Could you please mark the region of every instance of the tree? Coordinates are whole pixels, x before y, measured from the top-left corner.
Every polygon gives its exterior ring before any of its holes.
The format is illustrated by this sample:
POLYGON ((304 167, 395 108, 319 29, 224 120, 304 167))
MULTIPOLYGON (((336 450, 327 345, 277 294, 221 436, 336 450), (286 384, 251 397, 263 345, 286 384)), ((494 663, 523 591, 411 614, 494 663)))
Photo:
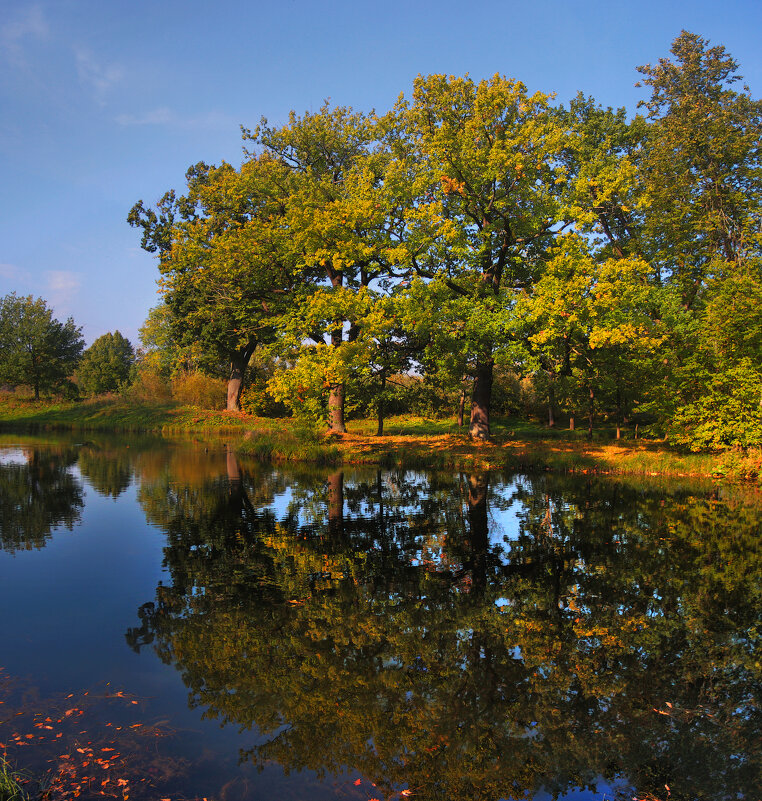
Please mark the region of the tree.
POLYGON ((373 330, 378 329, 382 338, 393 326, 380 321, 379 304, 396 265, 407 260, 407 252, 401 244, 398 230, 399 210, 388 198, 384 187, 390 153, 379 141, 384 135, 384 124, 372 114, 366 115, 345 107, 330 108, 327 104, 317 113, 306 113, 302 118, 292 112, 287 126, 271 129, 265 119, 254 132, 244 131, 244 136, 260 145, 270 158, 277 159, 292 168, 294 180, 287 204, 288 247, 300 290, 293 295, 289 318, 300 317, 305 323, 296 333, 298 352, 296 368, 312 380, 296 382, 300 385, 312 384, 312 416, 327 417, 330 430, 344 433, 346 391, 353 378, 368 371, 367 349, 356 345, 363 338, 365 347, 378 338, 373 330), (361 307, 367 311, 364 317, 356 314, 361 307), (312 341, 309 347, 303 346, 307 337, 312 341))
POLYGON ((710 47, 707 40, 683 30, 671 47, 672 58, 638 68, 652 94, 644 103, 651 124, 638 163, 644 188, 643 254, 660 270, 664 282, 678 298, 672 309, 672 334, 663 385, 655 410, 671 440, 697 448, 756 445, 762 440, 762 416, 759 403, 759 383, 762 372, 762 354, 755 339, 759 323, 758 300, 762 283, 762 148, 762 101, 753 99, 747 86, 736 92, 738 63, 720 46, 710 47))
POLYGON ((288 252, 281 240, 287 234, 282 223, 284 195, 288 193, 289 167, 266 156, 247 161, 238 171, 224 162, 219 168, 199 163, 187 171, 188 194, 179 198, 170 191, 161 200, 156 211, 137 203, 128 215, 128 223, 143 229, 142 247, 159 254, 160 282, 167 313, 154 316, 169 328, 164 337, 186 353, 229 366, 227 409, 239 411, 246 369, 256 347, 274 337, 274 321, 281 312, 289 289, 290 275, 283 257, 288 252))
POLYGON ((87 392, 92 395, 115 391, 129 380, 130 374, 134 360, 134 351, 130 342, 118 330, 113 333, 107 333, 96 339, 90 347, 85 352, 78 371, 78 381, 87 392))
POLYGON ((639 164, 645 187, 646 229, 651 255, 680 288, 684 303, 691 307, 702 290, 705 280, 717 272, 718 263, 734 263, 739 265, 760 252, 760 208, 762 204, 762 101, 752 99, 747 86, 739 93, 730 87, 742 78, 737 74, 738 64, 721 46, 709 47, 706 39, 683 30, 670 48, 675 60, 660 59, 658 64, 638 67, 652 93, 650 99, 641 103, 647 110, 651 125, 639 164))
POLYGON ((433 75, 416 79, 411 103, 401 101, 396 111, 400 133, 396 147, 400 172, 413 163, 418 196, 408 207, 408 246, 417 275, 452 292, 460 305, 449 325, 469 350, 469 369, 474 379, 469 433, 472 437, 487 438, 490 433, 490 406, 495 358, 510 342, 510 309, 517 295, 534 281, 539 256, 564 225, 560 195, 567 174, 560 160, 564 138, 563 127, 543 93, 529 94, 523 84, 497 75, 477 84, 470 79, 433 75))
POLYGON ((0 381, 13 385, 28 384, 33 388, 35 399, 39 399, 41 391, 52 391, 62 386, 78 364, 84 347, 81 328, 76 327, 71 317, 64 324, 53 318, 53 313, 42 298, 20 297, 13 292, 0 300, 0 381))
POLYGON ((636 370, 637 359, 659 348, 667 335, 657 318, 659 293, 648 265, 638 258, 625 258, 597 260, 590 254, 587 240, 573 233, 560 237, 542 276, 517 305, 517 313, 525 323, 531 359, 547 373, 551 385, 562 376, 570 376, 587 399, 588 411, 588 437, 592 438, 595 407, 600 390, 609 387, 616 396, 617 427, 621 424, 623 380, 636 370))

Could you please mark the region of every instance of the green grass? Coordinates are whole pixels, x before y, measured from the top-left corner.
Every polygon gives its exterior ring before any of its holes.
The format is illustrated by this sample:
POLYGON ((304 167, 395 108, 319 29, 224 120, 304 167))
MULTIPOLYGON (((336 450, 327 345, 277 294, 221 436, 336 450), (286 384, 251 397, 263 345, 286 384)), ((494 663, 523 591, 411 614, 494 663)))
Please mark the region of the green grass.
POLYGON ((384 437, 375 437, 375 419, 349 420, 347 437, 327 437, 312 432, 290 419, 269 419, 166 403, 135 403, 116 397, 83 402, 36 401, 0 393, 0 431, 33 433, 43 431, 139 433, 207 439, 211 441, 224 434, 239 453, 269 461, 307 462, 327 465, 356 464, 405 465, 409 467, 532 470, 568 472, 715 477, 759 481, 762 476, 762 451, 754 451, 696 454, 669 447, 664 441, 633 439, 630 431, 616 441, 613 429, 598 428, 592 442, 587 442, 585 430, 551 429, 537 423, 510 418, 493 421, 493 440, 487 444, 470 441, 466 427, 459 428, 453 419, 436 419, 413 415, 398 415, 385 421, 384 437))
POLYGON ((330 440, 313 434, 296 426, 289 420, 264 420, 256 418, 257 425, 251 427, 236 448, 237 453, 266 461, 308 462, 325 465, 338 465, 344 461, 340 449, 330 440))
POLYGON ((30 797, 23 789, 20 783, 22 778, 18 772, 13 770, 10 764, 4 757, 0 756, 0 801, 29 801, 30 797))
POLYGON ((6 394, 0 396, 0 428, 12 428, 16 430, 63 429, 87 431, 138 432, 171 433, 213 431, 224 433, 244 433, 251 424, 243 417, 219 411, 212 411, 171 403, 140 404, 127 401, 119 397, 101 398, 83 402, 63 401, 35 401, 6 394))

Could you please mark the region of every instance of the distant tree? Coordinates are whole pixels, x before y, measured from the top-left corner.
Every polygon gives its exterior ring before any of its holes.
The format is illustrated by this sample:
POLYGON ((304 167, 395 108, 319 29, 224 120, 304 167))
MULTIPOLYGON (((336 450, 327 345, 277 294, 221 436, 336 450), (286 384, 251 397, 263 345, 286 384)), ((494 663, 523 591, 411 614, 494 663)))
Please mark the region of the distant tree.
POLYGON ((85 352, 78 373, 78 382, 87 393, 91 395, 114 391, 129 380, 130 373, 135 357, 132 344, 118 331, 98 337, 85 352))
POLYGON ((21 297, 12 292, 0 300, 0 381, 13 385, 28 384, 33 388, 35 399, 39 399, 41 391, 52 391, 62 386, 78 364, 84 347, 81 328, 76 327, 71 317, 64 324, 53 318, 53 313, 42 298, 35 299, 31 296, 21 297))

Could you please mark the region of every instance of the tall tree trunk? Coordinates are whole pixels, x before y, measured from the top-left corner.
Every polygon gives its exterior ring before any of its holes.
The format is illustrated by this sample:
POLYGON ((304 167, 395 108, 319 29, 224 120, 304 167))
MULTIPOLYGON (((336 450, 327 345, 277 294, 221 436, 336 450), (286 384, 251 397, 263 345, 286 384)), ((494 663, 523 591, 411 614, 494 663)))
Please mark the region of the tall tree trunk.
POLYGON ((616 439, 620 441, 621 435, 622 407, 621 389, 617 386, 616 397, 616 439))
POLYGON ((378 397, 377 410, 377 430, 376 435, 380 437, 383 436, 384 418, 385 413, 384 394, 386 383, 386 373, 385 369, 382 369, 381 374, 381 389, 378 397))
POLYGON ((594 408, 594 390, 591 383, 589 386, 589 395, 588 418, 588 426, 587 439, 592 442, 593 436, 594 408))
MULTIPOLYGON (((328 430, 336 433, 346 433, 345 418, 345 386, 343 382, 329 385, 328 392, 328 430)), ((340 270, 336 270, 332 265, 327 265, 327 275, 333 288, 340 288, 343 284, 343 274, 340 270)), ((341 347, 343 340, 343 330, 341 321, 336 321, 337 327, 330 333, 331 347, 336 348, 341 347)), ((350 337, 353 332, 350 326, 350 337)))
POLYGON ((240 402, 241 394, 244 384, 246 369, 256 347, 257 342, 254 338, 250 338, 248 344, 231 353, 231 366, 227 389, 227 403, 226 407, 228 411, 241 412, 240 402))
POLYGON ((574 415, 570 415, 569 420, 569 428, 570 432, 575 430, 575 419, 574 415))
POLYGON ((555 423, 554 409, 555 405, 555 387, 551 378, 548 389, 548 424, 549 428, 555 428, 555 423))
POLYGON ((462 387, 460 397, 458 409, 457 422, 459 427, 462 427, 464 423, 465 401, 466 401, 467 388, 465 384, 462 387))
MULTIPOLYGON (((345 386, 344 381, 329 385, 328 404, 328 425, 330 431, 338 433, 346 433, 345 418, 345 386)), ((343 339, 343 333, 341 328, 337 328, 332 331, 331 336, 331 345, 337 348, 341 346, 343 339)))
POLYGON ((484 358, 477 363, 473 386, 471 415, 469 431, 469 436, 476 439, 490 439, 490 408, 493 378, 494 359, 490 356, 484 358))

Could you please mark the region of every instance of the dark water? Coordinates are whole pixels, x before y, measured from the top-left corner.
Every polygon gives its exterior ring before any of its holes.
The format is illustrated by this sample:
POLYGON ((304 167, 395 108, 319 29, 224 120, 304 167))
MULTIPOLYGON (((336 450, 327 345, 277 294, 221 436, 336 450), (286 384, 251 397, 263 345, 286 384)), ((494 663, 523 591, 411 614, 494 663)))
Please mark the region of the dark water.
POLYGON ((703 485, 630 482, 573 477, 421 472, 396 469, 322 472, 241 462, 222 448, 132 440, 23 439, 2 435, 0 459, 0 742, 11 759, 48 783, 51 798, 93 797, 247 799, 603 799, 758 799, 762 785, 762 564, 760 499, 755 493, 703 485))

